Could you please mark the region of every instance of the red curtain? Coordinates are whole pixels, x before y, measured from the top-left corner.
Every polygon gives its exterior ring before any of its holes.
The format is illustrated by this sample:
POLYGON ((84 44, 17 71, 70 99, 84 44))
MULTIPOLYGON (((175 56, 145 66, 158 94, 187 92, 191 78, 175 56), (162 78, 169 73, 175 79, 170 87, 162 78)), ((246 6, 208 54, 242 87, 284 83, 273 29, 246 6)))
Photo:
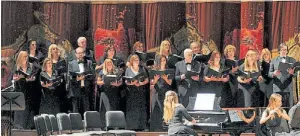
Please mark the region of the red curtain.
POLYGON ((221 34, 222 16, 223 16, 222 11, 222 3, 216 3, 218 2, 210 3, 207 2, 203 3, 187 3, 186 6, 186 14, 196 17, 197 21, 196 19, 195 25, 198 29, 199 33, 201 33, 202 34, 205 41, 207 41, 210 39, 211 39, 216 42, 217 46, 219 47, 221 43, 221 38, 222 32, 221 34))
POLYGON ((281 43, 290 40, 288 39, 294 37, 295 34, 300 32, 300 2, 273 2, 272 5, 272 43, 272 49, 276 49, 279 45, 281 43))
POLYGON ((146 49, 146 50, 159 46, 161 41, 161 22, 161 14, 162 8, 160 3, 147 3, 141 5, 141 16, 142 24, 144 24, 145 39, 146 49))
POLYGON ((103 29, 112 30, 116 30, 117 28, 117 19, 116 21, 117 13, 117 4, 92 4, 91 9, 91 18, 92 24, 91 22, 92 27, 92 31, 95 32, 95 30, 99 27, 103 29))
POLYGON ((60 39, 70 39, 71 37, 71 6, 72 8, 71 4, 67 3, 44 3, 44 12, 45 16, 44 19, 47 24, 56 32, 60 35, 60 39))

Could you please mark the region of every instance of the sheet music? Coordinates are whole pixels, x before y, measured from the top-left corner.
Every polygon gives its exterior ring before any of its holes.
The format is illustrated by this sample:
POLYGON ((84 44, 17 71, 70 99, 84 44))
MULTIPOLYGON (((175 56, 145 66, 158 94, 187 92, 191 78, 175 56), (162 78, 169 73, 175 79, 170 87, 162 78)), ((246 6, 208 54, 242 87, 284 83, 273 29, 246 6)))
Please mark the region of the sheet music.
MULTIPOLYGON (((242 122, 243 121, 238 115, 237 110, 228 110, 229 115, 231 122, 242 122)), ((242 110, 241 113, 243 114, 242 110)))
POLYGON ((196 101, 195 103, 194 110, 213 110, 214 106, 215 94, 205 93, 200 93, 198 94, 197 95, 196 101))

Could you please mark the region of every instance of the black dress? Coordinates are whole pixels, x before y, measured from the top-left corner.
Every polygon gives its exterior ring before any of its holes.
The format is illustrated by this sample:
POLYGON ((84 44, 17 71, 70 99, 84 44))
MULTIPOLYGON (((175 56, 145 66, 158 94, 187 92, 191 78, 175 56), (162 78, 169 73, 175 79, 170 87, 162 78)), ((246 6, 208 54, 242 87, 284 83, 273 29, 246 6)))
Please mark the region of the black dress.
POLYGON ((183 124, 183 118, 188 119, 186 120, 191 121, 193 120, 191 116, 190 116, 185 108, 181 105, 177 105, 175 108, 173 117, 169 122, 168 136, 169 135, 186 135, 191 136, 189 135, 198 136, 196 132, 191 128, 183 124))
MULTIPOLYGON (((24 93, 25 101, 25 110, 21 111, 15 111, 14 114, 14 123, 17 128, 29 129, 33 129, 34 127, 33 117, 39 114, 39 110, 41 98, 41 90, 38 90, 34 89, 34 86, 38 85, 37 84, 38 77, 35 77, 35 81, 26 81, 26 79, 25 78, 19 79, 19 80, 15 82, 15 91, 18 92, 22 92, 24 93)), ((30 63, 27 64, 27 69, 26 73, 30 74, 35 73, 38 69, 35 67, 30 63)))
MULTIPOLYGON (((52 87, 48 88, 44 88, 43 86, 43 91, 42 98, 40 106, 40 114, 51 114, 55 115, 60 112, 60 102, 59 95, 60 91, 58 87, 54 88, 52 87)), ((57 76, 54 72, 51 77, 45 72, 43 71, 40 76, 49 79, 56 79, 57 77, 57 76)))
POLYGON ((53 69, 57 71, 56 72, 57 76, 59 76, 63 77, 63 81, 56 89, 58 93, 59 99, 60 111, 63 112, 68 112, 69 109, 70 111, 71 105, 69 101, 68 103, 67 94, 66 86, 67 72, 67 63, 65 59, 59 58, 57 62, 55 63, 53 63, 53 69))
MULTIPOLYGON (((240 107, 263 107, 265 100, 263 92, 260 90, 259 83, 257 80, 258 77, 254 77, 249 83, 240 83, 238 84, 237 101, 237 106, 240 107)), ((245 72, 249 73, 249 71, 245 71, 244 68, 244 64, 240 66, 239 70, 245 72)), ((260 66, 258 66, 259 71, 260 70, 260 66)))
MULTIPOLYGON (((227 97, 226 106, 224 107, 236 107, 236 97, 238 96, 236 96, 238 89, 237 72, 234 72, 234 74, 231 70, 229 73, 229 80, 228 84, 225 84, 224 89, 228 93, 227 97)), ((238 60, 234 60, 236 63, 236 64, 234 64, 226 63, 226 59, 224 63, 226 68, 231 68, 240 64, 237 64, 238 62, 238 60)))
MULTIPOLYGON (((106 119, 105 116, 106 111, 115 111, 120 110, 120 106, 119 108, 121 96, 120 91, 121 90, 120 87, 113 86, 109 84, 105 84, 103 85, 102 85, 100 90, 102 90, 100 94, 99 110, 101 121, 101 127, 104 128, 105 126, 106 119)), ((105 80, 105 75, 104 77, 102 70, 99 74, 102 78, 102 80, 105 80)), ((114 75, 118 75, 117 71, 116 73, 109 73, 109 75, 113 74, 114 75)))
MULTIPOLYGON (((126 97, 126 113, 125 111, 126 116, 127 128, 125 129, 137 130, 141 130, 146 129, 147 119, 147 115, 148 109, 147 111, 146 85, 137 87, 137 86, 132 85, 128 85, 127 88, 126 97)), ((145 68, 144 70, 141 66, 138 73, 134 73, 131 69, 132 68, 127 68, 125 74, 125 76, 133 77, 139 73, 144 72, 145 72, 145 68)), ((144 78, 142 78, 141 77, 140 82, 145 80, 147 77, 148 79, 147 74, 144 74, 144 78)))
POLYGON ((171 90, 171 85, 167 84, 165 80, 161 78, 160 78, 154 86, 155 93, 152 96, 151 114, 150 115, 150 131, 164 131, 163 128, 163 110, 164 104, 163 106, 165 95, 165 93, 170 90, 171 90))
MULTIPOLYGON (((215 104, 214 110, 215 108, 226 107, 229 105, 228 102, 229 100, 230 102, 231 91, 230 89, 226 89, 226 88, 230 88, 229 83, 230 82, 225 82, 225 83, 221 81, 211 81, 209 82, 205 82, 202 89, 203 89, 202 93, 211 93, 215 94, 216 100, 214 101, 218 103, 215 104)), ((211 66, 207 65, 204 70, 203 74, 204 76, 211 77, 213 74, 210 69, 209 67, 211 66)), ((219 71, 220 73, 227 68, 223 65, 221 65, 219 71)))

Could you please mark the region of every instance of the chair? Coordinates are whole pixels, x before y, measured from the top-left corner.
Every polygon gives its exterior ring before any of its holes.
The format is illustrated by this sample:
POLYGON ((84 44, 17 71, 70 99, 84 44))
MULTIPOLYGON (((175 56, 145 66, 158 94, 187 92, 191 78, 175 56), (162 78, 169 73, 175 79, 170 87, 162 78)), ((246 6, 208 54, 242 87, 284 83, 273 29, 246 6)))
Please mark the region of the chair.
POLYGON ((42 116, 38 115, 34 116, 34 123, 37 131, 37 135, 40 136, 46 136, 47 134, 47 129, 44 118, 42 116))
POLYGON ((51 114, 47 115, 49 116, 52 129, 52 134, 60 132, 59 131, 57 120, 55 116, 51 114))
POLYGON ((59 133, 62 134, 65 132, 68 133, 72 133, 72 129, 71 122, 69 116, 65 113, 59 113, 55 116, 57 117, 57 121, 59 130, 59 133))
POLYGON ((100 117, 100 116, 99 112, 95 111, 86 111, 84 114, 85 126, 87 130, 101 130, 100 117))
POLYGON ((117 136, 121 135, 124 136, 135 136, 137 132, 129 130, 125 130, 126 126, 126 122, 124 113, 121 111, 107 111, 106 114, 106 130, 110 132, 115 134, 117 136), (109 130, 112 129, 114 130, 109 130))
POLYGON ((73 133, 75 129, 76 130, 83 131, 84 129, 82 119, 80 114, 78 113, 70 113, 68 114, 71 124, 72 131, 73 133))
POLYGON ((49 117, 48 114, 42 114, 40 115, 44 118, 47 130, 47 134, 48 133, 52 134, 53 131, 52 130, 51 122, 49 117))
POLYGON ((95 111, 86 111, 84 114, 84 126, 88 132, 85 132, 91 135, 95 135, 100 136, 98 135, 107 136, 113 136, 115 135, 106 131, 101 131, 100 116, 99 112, 95 111))

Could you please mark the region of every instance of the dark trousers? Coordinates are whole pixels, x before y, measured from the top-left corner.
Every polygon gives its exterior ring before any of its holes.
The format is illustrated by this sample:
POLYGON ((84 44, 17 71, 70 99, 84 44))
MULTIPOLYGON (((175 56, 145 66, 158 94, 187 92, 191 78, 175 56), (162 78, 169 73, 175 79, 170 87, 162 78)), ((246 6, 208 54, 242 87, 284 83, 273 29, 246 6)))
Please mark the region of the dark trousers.
POLYGON ((93 95, 90 92, 90 90, 88 90, 84 87, 82 87, 77 91, 80 91, 79 95, 77 95, 71 98, 72 104, 72 111, 75 113, 80 113, 83 117, 83 115, 85 111, 89 111, 91 110, 90 108, 90 104, 89 104, 90 102, 89 97, 90 99, 90 95, 93 95))

